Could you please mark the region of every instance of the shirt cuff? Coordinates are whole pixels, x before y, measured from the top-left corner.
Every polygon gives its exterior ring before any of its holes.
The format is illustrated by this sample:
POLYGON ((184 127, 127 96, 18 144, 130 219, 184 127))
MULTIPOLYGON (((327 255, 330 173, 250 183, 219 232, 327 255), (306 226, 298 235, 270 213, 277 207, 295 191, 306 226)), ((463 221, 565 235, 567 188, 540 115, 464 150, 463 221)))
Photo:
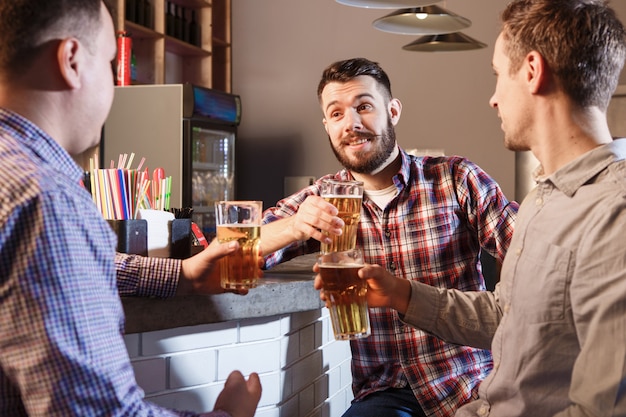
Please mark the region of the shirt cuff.
POLYGON ((408 324, 426 331, 430 331, 436 322, 439 312, 440 305, 439 301, 440 297, 440 292, 438 288, 416 281, 411 280, 411 294, 408 307, 405 315, 401 319, 408 324))
POLYGON ((216 410, 208 414, 209 417, 230 417, 232 416, 228 413, 224 411, 220 410, 216 410))

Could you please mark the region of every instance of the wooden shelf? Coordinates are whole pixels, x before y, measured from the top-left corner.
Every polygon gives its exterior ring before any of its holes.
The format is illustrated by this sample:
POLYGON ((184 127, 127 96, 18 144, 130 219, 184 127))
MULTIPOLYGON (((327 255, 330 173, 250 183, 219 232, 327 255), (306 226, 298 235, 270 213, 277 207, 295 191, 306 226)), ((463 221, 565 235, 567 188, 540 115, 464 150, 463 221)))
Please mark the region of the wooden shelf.
POLYGON ((211 5, 211 1, 199 0, 171 0, 171 3, 186 7, 197 8, 207 7, 211 5))
POLYGON ((158 39, 163 37, 163 34, 155 31, 155 30, 133 22, 125 20, 124 26, 124 30, 130 33, 133 38, 140 39, 158 39))
POLYGON ((208 56, 212 53, 208 51, 199 47, 169 36, 165 36, 165 50, 176 54, 182 56, 195 56, 197 57, 208 56))
POLYGON ((149 0, 148 13, 136 14, 137 7, 130 9, 130 15, 126 15, 126 8, 146 0, 117 0, 117 26, 131 34, 137 77, 133 80, 133 84, 190 83, 231 93, 231 0, 149 0), (193 32, 188 26, 193 16, 201 30, 196 43, 188 35, 193 32), (176 14, 183 23, 179 26, 175 25, 176 14), (134 17, 137 21, 128 20, 134 17))

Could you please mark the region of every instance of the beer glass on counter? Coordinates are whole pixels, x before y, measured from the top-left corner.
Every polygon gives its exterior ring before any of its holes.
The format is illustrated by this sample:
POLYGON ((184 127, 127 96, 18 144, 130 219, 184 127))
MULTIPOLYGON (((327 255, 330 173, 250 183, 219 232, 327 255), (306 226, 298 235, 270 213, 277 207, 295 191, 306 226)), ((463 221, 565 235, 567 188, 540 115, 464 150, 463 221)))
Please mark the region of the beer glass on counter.
POLYGON ((225 289, 243 289, 256 287, 257 281, 261 276, 261 271, 258 262, 260 243, 262 212, 262 201, 220 201, 215 203, 216 213, 216 231, 217 239, 221 243, 238 240, 240 247, 237 251, 220 259, 219 263, 221 287, 225 289))
POLYGON ((371 335, 368 308, 366 299, 367 291, 367 281, 358 277, 358 270, 364 266, 362 251, 356 248, 351 250, 327 253, 322 253, 318 259, 324 294, 326 298, 335 339, 340 340, 346 340, 362 338, 371 335))
POLYGON ((338 216, 344 221, 345 225, 340 236, 333 235, 331 245, 322 243, 320 249, 322 253, 327 253, 354 249, 356 245, 357 232, 363 195, 363 183, 359 181, 347 181, 332 179, 326 179, 322 181, 321 190, 321 197, 333 204, 339 211, 338 216))

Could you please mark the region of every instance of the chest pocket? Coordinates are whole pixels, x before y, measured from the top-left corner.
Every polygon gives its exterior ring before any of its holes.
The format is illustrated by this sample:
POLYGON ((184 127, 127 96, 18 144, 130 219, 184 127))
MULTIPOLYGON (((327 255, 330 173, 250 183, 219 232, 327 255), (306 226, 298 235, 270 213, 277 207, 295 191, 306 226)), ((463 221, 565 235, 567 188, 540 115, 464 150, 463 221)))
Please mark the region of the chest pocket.
POLYGON ((544 242, 533 242, 525 246, 517 263, 515 282, 512 295, 513 301, 512 308, 522 308, 519 314, 527 317, 529 323, 540 323, 564 320, 567 295, 567 289, 570 279, 570 264, 573 256, 570 250, 544 242))

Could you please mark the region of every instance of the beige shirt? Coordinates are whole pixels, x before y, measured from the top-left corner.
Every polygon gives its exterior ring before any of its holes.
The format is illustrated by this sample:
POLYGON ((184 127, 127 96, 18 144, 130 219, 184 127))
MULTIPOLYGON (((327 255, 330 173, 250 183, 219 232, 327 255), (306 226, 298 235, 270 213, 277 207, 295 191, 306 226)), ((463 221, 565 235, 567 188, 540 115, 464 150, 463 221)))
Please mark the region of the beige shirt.
POLYGON ((529 417, 556 416, 626 416, 626 139, 621 139, 587 153, 540 182, 521 204, 512 241, 503 265, 501 280, 493 293, 462 292, 431 287, 412 280, 411 304, 403 320, 453 343, 492 348, 494 369, 479 387, 480 399, 460 408, 455 416, 529 417))

